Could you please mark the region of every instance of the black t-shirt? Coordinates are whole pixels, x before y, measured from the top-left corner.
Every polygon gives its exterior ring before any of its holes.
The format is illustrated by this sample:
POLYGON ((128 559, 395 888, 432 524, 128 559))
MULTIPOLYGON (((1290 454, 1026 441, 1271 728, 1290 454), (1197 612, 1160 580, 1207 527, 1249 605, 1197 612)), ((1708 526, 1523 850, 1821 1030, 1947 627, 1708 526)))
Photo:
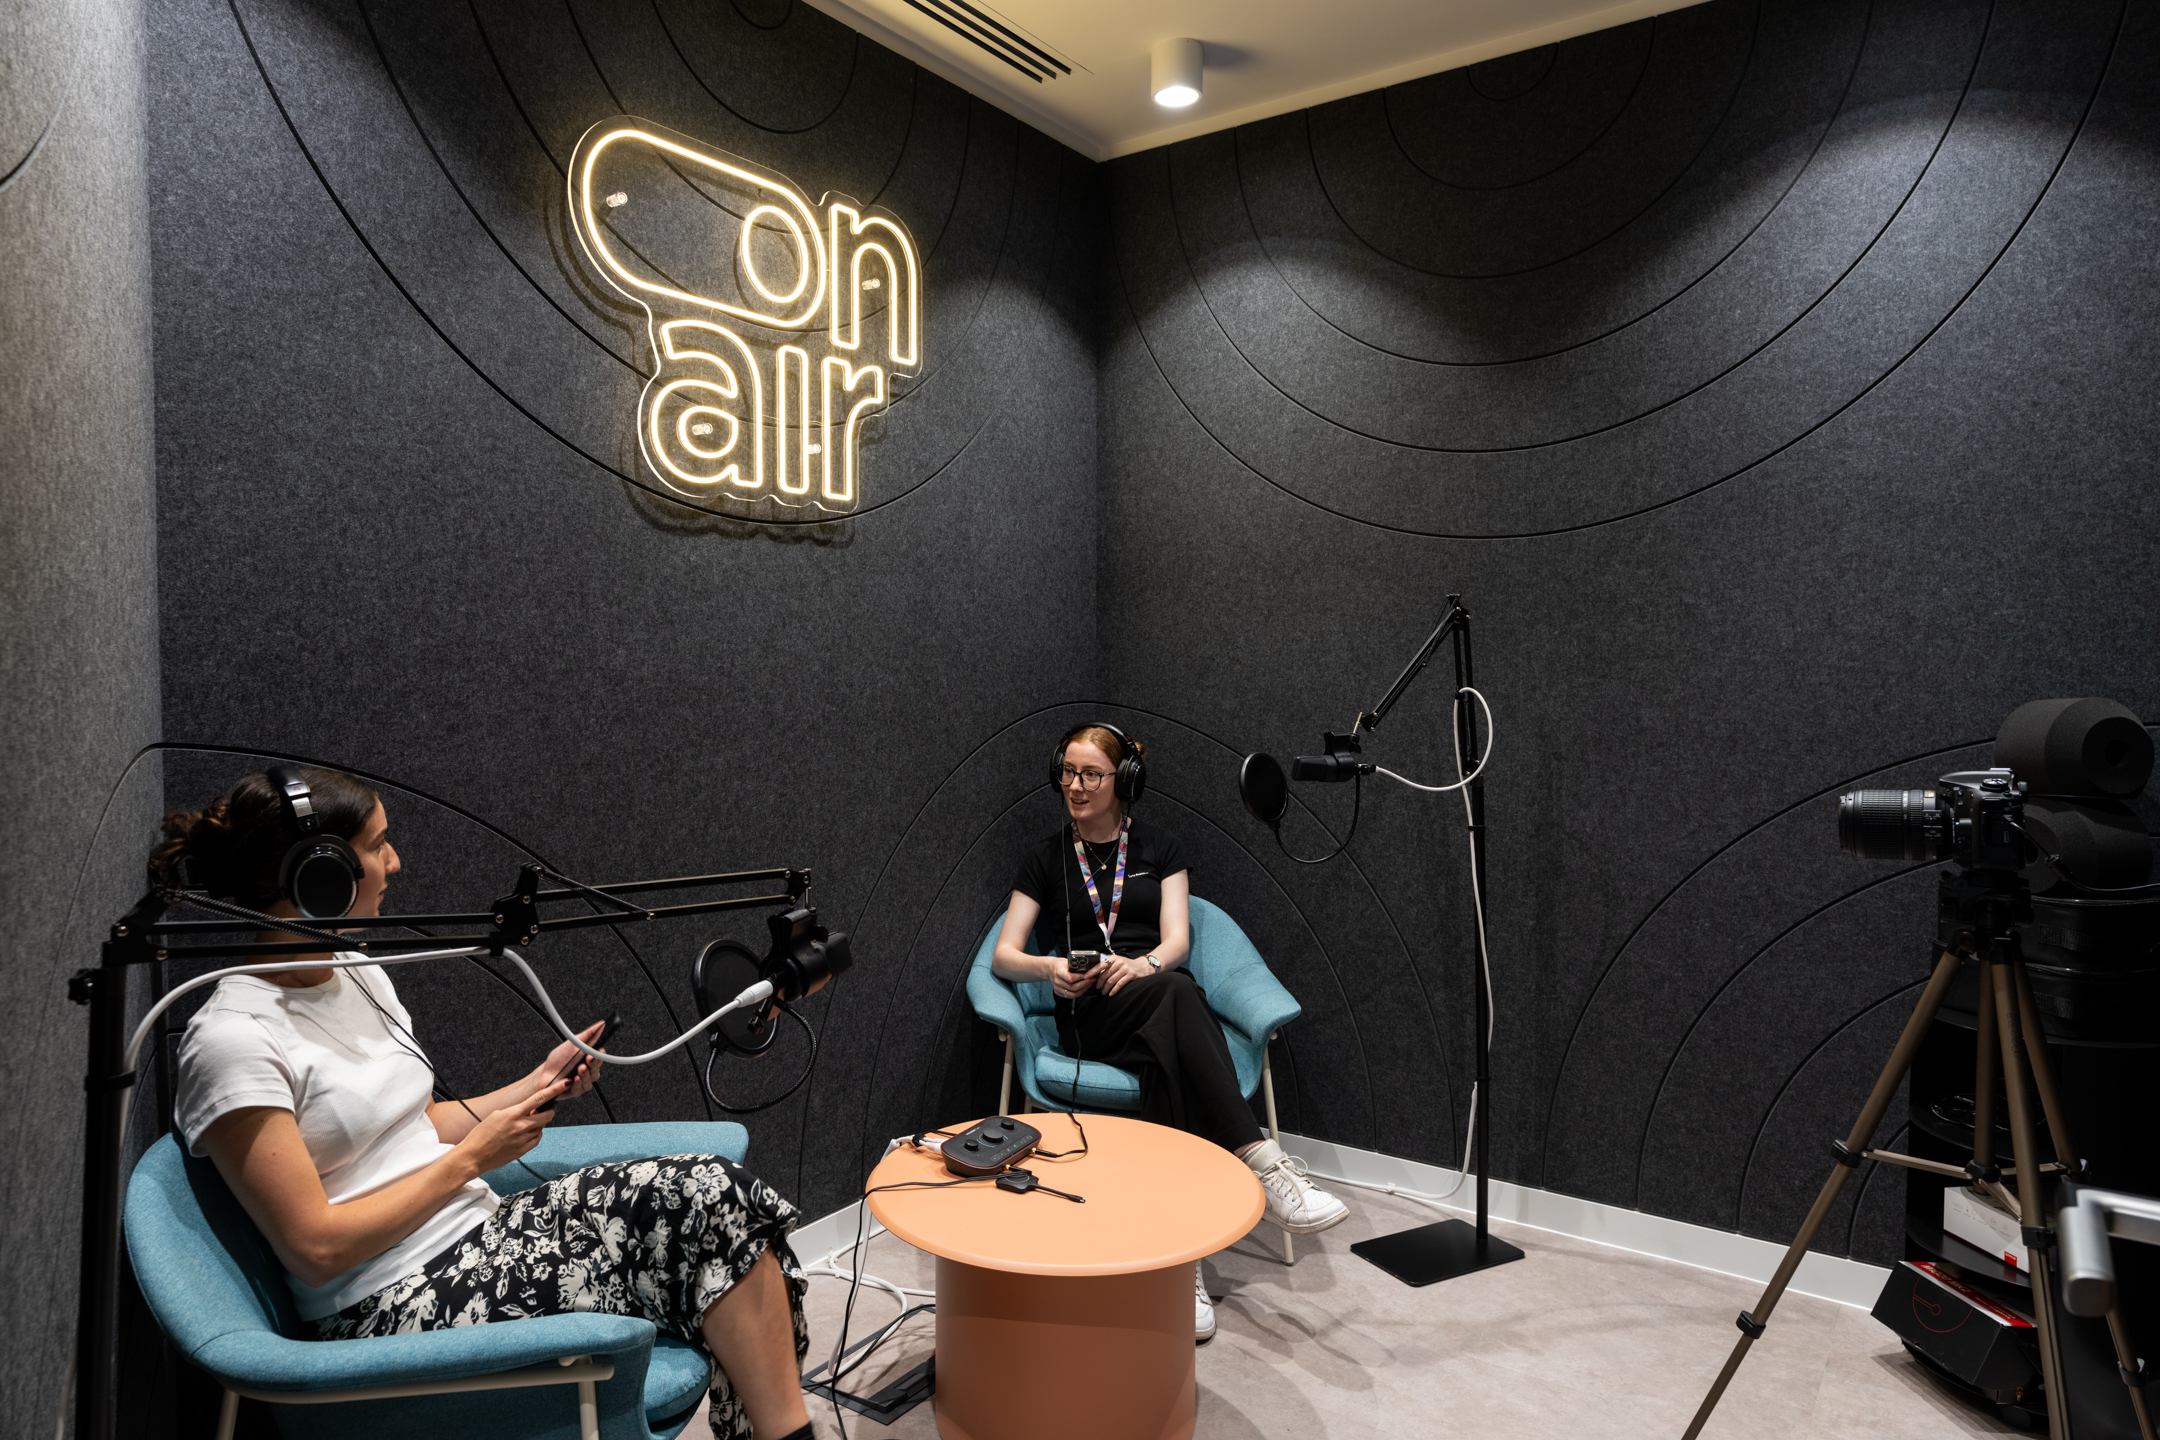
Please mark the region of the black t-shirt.
MULTIPOLYGON (((1012 889, 1037 901, 1043 909, 1035 927, 1036 947, 1044 953, 1064 953, 1066 946, 1065 913, 1070 914, 1073 949, 1111 949, 1122 955, 1144 955, 1160 943, 1161 881, 1189 869, 1183 845, 1173 833, 1138 819, 1131 820, 1125 883, 1111 944, 1105 945, 1074 850, 1070 825, 1028 846, 1023 852, 1012 889)), ((1119 843, 1114 840, 1087 846, 1098 894, 1105 909, 1110 905, 1119 843)))

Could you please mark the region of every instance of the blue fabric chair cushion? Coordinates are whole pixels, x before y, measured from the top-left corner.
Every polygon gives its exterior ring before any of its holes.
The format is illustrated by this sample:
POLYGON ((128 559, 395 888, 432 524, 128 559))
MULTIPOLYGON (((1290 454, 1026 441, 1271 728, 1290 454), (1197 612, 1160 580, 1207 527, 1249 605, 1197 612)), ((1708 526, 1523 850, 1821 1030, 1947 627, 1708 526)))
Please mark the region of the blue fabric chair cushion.
MULTIPOLYGON (((183 1355, 222 1381, 259 1391, 324 1391, 492 1374, 585 1353, 614 1362, 617 1375, 598 1386, 603 1434, 614 1440, 643 1440, 680 1431, 708 1383, 711 1367, 700 1349, 662 1336, 643 1318, 596 1314, 561 1315, 354 1341, 306 1341, 276 1256, 208 1161, 187 1156, 169 1135, 146 1151, 129 1182, 125 1219, 127 1246, 140 1288, 162 1327, 183 1355)), ((576 1433, 574 1403, 568 1390, 548 1388, 284 1409, 275 1412, 289 1433, 328 1437, 376 1435, 395 1428, 405 1439, 469 1433, 474 1420, 505 1434, 576 1433)), ((681 1153, 716 1153, 741 1161, 748 1136, 739 1124, 717 1123, 567 1126, 552 1130, 525 1160, 549 1178, 589 1164, 681 1153)), ((487 1177, 500 1189, 534 1182, 514 1165, 487 1177)))
POLYGON ((1141 1102, 1139 1080, 1130 1072, 1095 1061, 1076 1062, 1052 1044, 1037 1045, 1032 1084, 1028 1089, 1039 1105, 1048 1102, 1046 1108, 1063 1109, 1076 1105, 1083 1110, 1138 1111, 1141 1102), (1074 1099, 1077 1072, 1078 1099, 1074 1099))
MULTIPOLYGON (((1013 1036, 1015 1071, 1024 1093, 1036 1104, 1051 1109, 1071 1107, 1076 1074, 1081 1108, 1132 1111, 1140 1107, 1137 1077, 1093 1061, 1076 1062, 1059 1049, 1054 1020, 1054 996, 1047 982, 1008 982, 995 975, 991 962, 1005 916, 1001 911, 982 936, 967 978, 967 994, 978 1016, 1013 1036)), ((1193 944, 1187 964, 1207 993, 1211 1009, 1223 1025, 1241 1092, 1248 1097, 1259 1087, 1268 1037, 1302 1013, 1298 1003, 1273 975, 1238 925, 1219 907, 1196 896, 1189 902, 1193 944)), ((1030 935, 1027 953, 1041 953, 1030 935)))
POLYGON ((739 1164, 747 1152, 747 1130, 735 1122, 651 1122, 639 1123, 550 1126, 536 1148, 521 1159, 482 1177, 499 1195, 510 1195, 585 1166, 679 1154, 719 1154, 739 1164))
POLYGON ((698 1404, 709 1384, 712 1368, 703 1351, 666 1335, 658 1335, 655 1340, 645 1384, 645 1406, 648 1419, 655 1427, 681 1420, 698 1404))

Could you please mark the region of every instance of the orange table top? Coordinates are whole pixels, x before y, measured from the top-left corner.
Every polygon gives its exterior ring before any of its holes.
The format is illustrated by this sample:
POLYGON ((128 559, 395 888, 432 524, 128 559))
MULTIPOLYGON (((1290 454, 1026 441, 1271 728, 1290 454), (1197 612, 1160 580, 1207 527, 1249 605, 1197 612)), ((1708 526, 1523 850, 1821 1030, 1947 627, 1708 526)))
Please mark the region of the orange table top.
MULTIPOLYGON (((1021 1163, 1045 1185, 1086 1197, 1083 1205, 1038 1192, 1020 1194, 1000 1189, 990 1180, 948 1188, 887 1191, 867 1197, 872 1215, 895 1235, 925 1252, 971 1265, 1017 1273, 1064 1276, 1124 1274, 1190 1263, 1226 1247, 1251 1230, 1265 1212, 1264 1192, 1246 1163, 1218 1145, 1174 1129, 1115 1115, 1083 1116, 1090 1147, 1087 1156, 1055 1161, 1033 1157, 1021 1163)), ((870 1187, 912 1180, 954 1180, 937 1153, 905 1146, 884 1158, 865 1183, 870 1187)), ((1059 1113, 1014 1116, 1040 1130, 1046 1150, 1079 1149, 1073 1120, 1059 1113)))

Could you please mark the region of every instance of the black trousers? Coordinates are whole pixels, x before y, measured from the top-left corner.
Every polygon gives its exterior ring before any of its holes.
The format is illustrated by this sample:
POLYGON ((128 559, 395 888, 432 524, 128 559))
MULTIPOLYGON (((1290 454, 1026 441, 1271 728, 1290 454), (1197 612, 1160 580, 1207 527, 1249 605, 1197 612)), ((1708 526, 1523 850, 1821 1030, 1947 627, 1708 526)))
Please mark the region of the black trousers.
POLYGON ((1071 1005, 1060 1001, 1058 1019, 1061 1048, 1077 1058, 1105 1063, 1136 1073, 1140 1082, 1142 1119, 1199 1135, 1235 1152, 1264 1138, 1239 1088, 1227 1042, 1199 983, 1180 966, 1126 983, 1114 997, 1092 990, 1071 1005))

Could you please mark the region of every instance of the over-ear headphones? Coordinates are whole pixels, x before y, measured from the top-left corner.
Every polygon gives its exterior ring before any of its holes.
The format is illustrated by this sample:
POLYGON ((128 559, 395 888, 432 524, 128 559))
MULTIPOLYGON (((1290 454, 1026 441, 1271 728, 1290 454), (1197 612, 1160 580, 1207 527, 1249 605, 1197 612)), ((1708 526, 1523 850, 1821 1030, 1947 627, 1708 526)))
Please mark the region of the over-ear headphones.
POLYGON ((346 839, 322 832, 321 817, 315 812, 311 789, 296 766, 277 766, 264 773, 279 798, 295 838, 280 862, 278 885, 280 897, 293 903, 306 919, 329 919, 347 916, 356 900, 358 882, 366 872, 346 839))
POLYGON ((1134 741, 1116 726, 1101 721, 1092 721, 1072 728, 1060 739, 1052 753, 1049 770, 1051 787, 1061 793, 1063 788, 1061 773, 1067 747, 1089 729, 1107 730, 1119 740, 1123 756, 1117 763, 1113 785, 1115 797, 1127 806, 1137 802, 1144 794, 1147 783, 1146 765, 1134 741))

